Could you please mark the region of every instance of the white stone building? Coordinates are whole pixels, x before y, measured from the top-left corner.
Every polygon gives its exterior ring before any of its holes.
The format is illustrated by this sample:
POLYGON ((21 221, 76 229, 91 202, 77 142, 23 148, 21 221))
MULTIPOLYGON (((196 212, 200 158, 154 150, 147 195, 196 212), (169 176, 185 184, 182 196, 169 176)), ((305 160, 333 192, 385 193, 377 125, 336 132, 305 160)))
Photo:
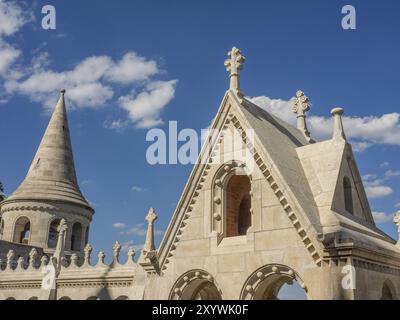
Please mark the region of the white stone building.
MULTIPOLYGON (((333 108, 334 126, 331 140, 319 142, 312 140, 306 124, 306 113, 309 109, 308 99, 302 91, 297 92, 293 110, 297 117, 297 128, 268 113, 244 97, 239 84, 239 78, 244 59, 239 50, 233 47, 225 64, 230 76, 230 88, 225 94, 212 125, 212 130, 204 145, 187 183, 159 248, 154 247, 153 224, 157 217, 152 208, 147 215, 148 228, 144 247, 137 262, 133 260, 135 253, 130 249, 126 264, 119 263, 120 246, 117 242, 113 247, 114 256, 111 265, 104 264, 104 253, 99 251, 97 263, 90 262, 92 248, 87 242, 89 227, 94 212, 79 190, 75 172, 63 92, 26 177, 19 188, 0 204, 0 256, 2 260, 0 274, 0 299, 277 299, 281 286, 297 282, 309 299, 400 299, 400 248, 397 242, 376 227, 351 147, 346 138, 341 117, 343 109, 333 108)), ((398 215, 394 222, 400 224, 398 215)))

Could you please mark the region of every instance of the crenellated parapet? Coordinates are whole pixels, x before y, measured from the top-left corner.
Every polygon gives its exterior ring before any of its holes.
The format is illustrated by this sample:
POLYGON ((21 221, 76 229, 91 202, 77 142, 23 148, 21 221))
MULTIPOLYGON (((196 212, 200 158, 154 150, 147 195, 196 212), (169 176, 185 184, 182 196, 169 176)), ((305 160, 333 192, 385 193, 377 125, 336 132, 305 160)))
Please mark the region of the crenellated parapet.
MULTIPOLYGON (((13 296, 17 299, 24 299, 27 293, 23 289, 30 290, 38 296, 43 293, 45 299, 49 298, 49 288, 45 283, 55 283, 54 288, 57 292, 56 296, 60 297, 60 294, 76 298, 76 293, 71 292, 77 288, 82 288, 82 295, 92 295, 111 291, 109 299, 113 295, 139 296, 143 293, 144 287, 145 271, 134 261, 135 251, 131 248, 126 254, 126 260, 121 256, 122 246, 117 241, 112 247, 112 258, 110 262, 106 262, 106 255, 103 250, 98 252, 97 257, 93 256, 93 247, 88 243, 84 249, 83 255, 74 254, 61 257, 59 267, 55 258, 44 255, 40 257, 36 249, 32 249, 28 256, 17 256, 13 250, 9 250, 5 261, 1 261, 0 276, 0 289, 11 289, 16 294, 21 296, 13 296), (54 274, 54 279, 50 279, 54 274)), ((1 294, 6 294, 0 290, 0 299, 2 299, 1 294)), ((88 298, 83 296, 82 300, 88 298)))

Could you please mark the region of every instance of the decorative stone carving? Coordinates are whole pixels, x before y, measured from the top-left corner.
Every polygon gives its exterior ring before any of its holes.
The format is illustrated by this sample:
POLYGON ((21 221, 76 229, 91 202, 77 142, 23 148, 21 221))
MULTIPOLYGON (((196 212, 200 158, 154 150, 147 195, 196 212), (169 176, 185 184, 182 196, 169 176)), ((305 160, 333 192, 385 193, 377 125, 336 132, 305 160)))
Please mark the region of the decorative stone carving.
POLYGON ((117 241, 116 241, 113 246, 112 248, 113 250, 113 254, 114 258, 113 258, 114 263, 119 263, 119 259, 121 248, 122 248, 120 243, 117 241))
POLYGON ((159 273, 159 265, 158 261, 157 252, 155 249, 154 236, 154 223, 158 217, 153 208, 150 208, 146 216, 146 221, 147 219, 148 224, 145 243, 143 248, 139 259, 139 263, 147 272, 152 273, 159 273))
POLYGON ((15 253, 14 250, 9 250, 9 252, 7 254, 7 268, 12 269, 14 264, 15 253))
POLYGON ((342 119, 342 116, 344 112, 344 109, 340 108, 335 108, 331 110, 331 113, 334 118, 334 125, 333 140, 337 141, 341 141, 346 140, 346 137, 344 131, 342 119))
POLYGON ((229 72, 230 78, 230 89, 240 97, 243 97, 243 93, 241 92, 240 85, 240 71, 243 67, 243 64, 245 60, 245 58, 241 53, 241 52, 238 48, 234 47, 228 53, 229 58, 225 61, 226 70, 229 72))
POLYGON ((84 265, 90 265, 90 259, 93 248, 90 244, 87 244, 84 249, 84 265))
POLYGON ((30 251, 29 256, 29 264, 30 268, 35 268, 36 266, 36 262, 38 254, 36 249, 34 248, 30 251))
POLYGON ((305 138, 309 141, 311 141, 310 134, 307 127, 306 120, 306 112, 310 110, 310 106, 308 97, 305 95, 303 91, 299 90, 296 92, 296 96, 293 108, 293 112, 297 115, 297 128, 304 134, 305 138))

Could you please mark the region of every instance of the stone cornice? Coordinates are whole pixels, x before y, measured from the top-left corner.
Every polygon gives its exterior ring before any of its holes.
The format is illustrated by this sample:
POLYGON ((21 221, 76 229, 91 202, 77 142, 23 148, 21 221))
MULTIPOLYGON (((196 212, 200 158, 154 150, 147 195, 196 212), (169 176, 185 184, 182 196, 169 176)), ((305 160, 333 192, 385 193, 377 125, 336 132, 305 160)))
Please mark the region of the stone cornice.
POLYGON ((28 200, 28 199, 24 201, 20 200, 6 200, 1 203, 0 208, 0 213, 2 214, 6 212, 17 211, 26 211, 24 210, 33 211, 37 211, 42 212, 47 211, 61 212, 60 208, 55 205, 58 204, 74 207, 72 206, 76 206, 82 210, 77 213, 77 210, 73 210, 64 208, 62 210, 63 213, 72 214, 79 214, 82 215, 91 220, 93 213, 94 215, 94 210, 89 207, 81 206, 76 204, 72 204, 68 202, 64 202, 48 201, 28 200), (31 204, 24 204, 24 202, 28 202, 31 204), (85 210, 91 213, 84 213, 85 210), (30 203, 38 203, 33 205, 30 203))

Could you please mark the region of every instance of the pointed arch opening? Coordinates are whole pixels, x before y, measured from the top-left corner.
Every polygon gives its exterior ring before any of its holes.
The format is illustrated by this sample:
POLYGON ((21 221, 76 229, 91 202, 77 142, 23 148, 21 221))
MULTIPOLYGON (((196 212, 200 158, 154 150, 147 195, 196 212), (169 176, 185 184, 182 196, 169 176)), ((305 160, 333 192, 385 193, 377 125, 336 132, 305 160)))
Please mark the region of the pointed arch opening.
POLYGON ((218 286, 213 276, 211 276, 208 272, 201 270, 192 270, 187 272, 180 277, 178 279, 174 285, 170 293, 169 300, 222 300, 222 296, 221 291, 218 286))
POLYGON ((353 196, 352 193, 352 185, 350 180, 346 175, 343 179, 344 200, 345 204, 345 210, 348 212, 352 214, 354 214, 353 196))
POLYGON ((52 221, 49 227, 48 240, 48 248, 56 248, 57 243, 58 239, 59 231, 59 227, 61 220, 62 219, 57 218, 52 221))
POLYGON ((251 190, 251 183, 249 177, 246 175, 233 175, 228 181, 226 187, 226 237, 232 237, 246 235, 247 231, 252 224, 251 211, 251 198, 250 194, 251 190))
POLYGON ((253 272, 244 284, 241 294, 240 299, 245 300, 307 300, 308 298, 307 292, 308 292, 307 288, 302 280, 296 272, 291 268, 284 265, 275 264, 273 265, 266 265, 253 272))
POLYGON ((396 300, 396 295, 393 283, 391 281, 387 280, 383 283, 382 290, 380 300, 396 300))
POLYGON ((13 241, 17 243, 24 244, 29 244, 30 237, 31 231, 31 225, 30 220, 26 217, 22 217, 18 218, 15 224, 13 241))
POLYGON ((77 222, 75 223, 74 223, 72 228, 71 243, 71 250, 74 251, 80 251, 82 250, 81 245, 82 247, 82 231, 83 229, 81 223, 77 222))

